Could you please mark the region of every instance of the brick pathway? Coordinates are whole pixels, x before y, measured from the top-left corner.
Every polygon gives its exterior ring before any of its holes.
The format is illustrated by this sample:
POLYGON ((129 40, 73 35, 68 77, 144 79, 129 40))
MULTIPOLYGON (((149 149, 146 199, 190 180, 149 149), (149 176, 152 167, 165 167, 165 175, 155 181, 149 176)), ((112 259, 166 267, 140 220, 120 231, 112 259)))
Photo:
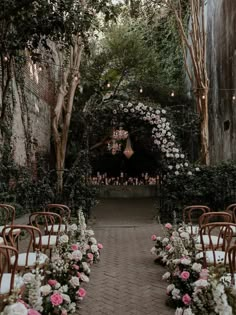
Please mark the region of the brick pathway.
POLYGON ((79 315, 158 315, 174 315, 174 310, 165 306, 166 294, 165 296, 166 283, 161 280, 161 276, 166 271, 162 267, 154 264, 154 256, 151 255, 150 250, 153 244, 149 237, 154 233, 158 233, 158 225, 152 221, 155 212, 154 201, 149 199, 144 200, 104 200, 93 210, 91 224, 95 232, 95 236, 104 246, 101 256, 101 261, 92 267, 90 282, 86 287, 87 295, 83 302, 80 305, 79 315))

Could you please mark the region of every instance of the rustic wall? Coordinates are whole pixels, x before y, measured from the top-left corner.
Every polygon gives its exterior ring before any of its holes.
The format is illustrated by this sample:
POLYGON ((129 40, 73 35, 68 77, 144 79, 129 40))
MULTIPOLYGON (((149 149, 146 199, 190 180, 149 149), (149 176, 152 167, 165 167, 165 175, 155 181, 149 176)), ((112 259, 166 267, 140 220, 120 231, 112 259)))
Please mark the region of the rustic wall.
POLYGON ((236 95, 236 0, 208 0, 207 7, 207 22, 208 44, 208 59, 210 86, 211 87, 210 94, 209 114, 210 116, 209 126, 210 130, 210 151, 211 163, 218 163, 222 161, 236 159, 236 99, 234 102, 231 96, 236 95), (224 91, 220 89, 226 89, 224 91))

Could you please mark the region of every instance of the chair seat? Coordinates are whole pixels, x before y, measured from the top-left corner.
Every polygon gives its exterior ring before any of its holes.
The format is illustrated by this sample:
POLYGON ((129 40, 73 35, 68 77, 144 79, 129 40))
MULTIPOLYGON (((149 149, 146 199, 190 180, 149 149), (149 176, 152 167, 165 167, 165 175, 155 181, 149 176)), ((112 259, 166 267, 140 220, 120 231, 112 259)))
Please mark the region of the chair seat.
MULTIPOLYGON (((56 233, 57 233, 59 229, 59 225, 55 224, 56 225, 51 226, 53 225, 49 225, 47 230, 48 230, 50 233, 53 228, 53 231, 51 232, 56 233)), ((63 223, 60 227, 60 232, 65 232, 66 228, 66 225, 64 224, 63 223)))
MULTIPOLYGON (((216 263, 220 263, 224 263, 225 256, 225 252, 223 251, 214 251, 215 255, 216 263)), ((205 251, 205 255, 207 263, 212 264, 214 264, 215 263, 214 258, 213 251, 212 251, 208 250, 210 251, 205 251)), ((203 258, 203 252, 201 252, 196 255, 196 259, 200 259, 203 258)), ((228 263, 228 256, 226 259, 226 263, 228 263)))
MULTIPOLYGON (((28 262, 26 266, 26 261, 27 253, 23 253, 19 254, 18 259, 17 266, 20 267, 31 267, 35 266, 36 262, 37 253, 31 252, 28 255, 28 262)), ((39 256, 38 260, 39 264, 44 264, 48 258, 47 255, 43 254, 44 253, 39 253, 39 256)), ((12 256, 10 260, 12 266, 14 264, 15 260, 15 256, 12 256)))
MULTIPOLYGON (((42 242, 42 246, 55 246, 57 242, 57 236, 55 235, 45 235, 41 237, 42 242)), ((39 244, 39 239, 41 238, 37 237, 35 239, 35 244, 39 244)))
MULTIPOLYGON (((223 238, 219 238, 218 236, 212 236, 211 234, 211 241, 213 245, 223 245, 223 238)), ((210 245, 210 239, 208 235, 203 235, 203 241, 205 245, 210 245)), ((201 242, 201 239, 199 235, 196 242, 198 244, 202 243, 201 242)))
MULTIPOLYGON (((14 229, 13 231, 13 235, 19 234, 21 231, 20 229, 14 229)), ((2 230, 7 226, 3 225, 5 226, 0 226, 0 235, 2 232, 2 230)), ((8 234, 10 229, 11 228, 7 229, 6 230, 6 234, 8 234)))
MULTIPOLYGON (((0 286, 0 294, 9 294, 10 292, 11 276, 12 276, 11 273, 4 273, 2 277, 2 280, 0 286)), ((15 275, 14 282, 14 289, 19 289, 23 287, 24 285, 24 283, 23 278, 17 275, 15 275)))

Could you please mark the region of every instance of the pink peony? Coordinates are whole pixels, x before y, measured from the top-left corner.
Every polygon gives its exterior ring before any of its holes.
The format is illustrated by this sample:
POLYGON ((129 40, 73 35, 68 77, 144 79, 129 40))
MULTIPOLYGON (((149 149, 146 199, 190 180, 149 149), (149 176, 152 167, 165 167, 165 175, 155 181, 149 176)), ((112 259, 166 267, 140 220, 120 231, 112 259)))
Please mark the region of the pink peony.
POLYGON ((202 269, 200 273, 200 279, 207 280, 208 278, 208 273, 209 273, 208 269, 202 269))
POLYGON ((57 280, 51 279, 50 280, 49 278, 48 283, 50 286, 54 286, 58 283, 57 280))
POLYGON ((82 288, 81 288, 76 292, 79 297, 85 297, 86 295, 86 290, 82 288))
POLYGON ((189 279, 190 275, 191 274, 187 271, 183 271, 180 275, 181 279, 184 280, 185 280, 189 279))
POLYGON ((151 238, 152 241, 156 241, 157 237, 156 235, 152 235, 151 238))
POLYGON ((191 302, 191 297, 187 294, 186 294, 182 297, 182 301, 185 305, 189 305, 191 302))
POLYGON ((93 260, 93 256, 94 257, 92 253, 88 253, 87 256, 90 260, 93 260))
POLYGON ((99 249, 103 249, 103 245, 100 243, 97 244, 98 248, 99 249))
POLYGON ((165 226, 165 228, 170 229, 172 228, 172 225, 170 223, 166 223, 165 226))
POLYGON ((79 266, 75 264, 73 264, 72 267, 77 270, 79 270, 79 266))
POLYGON ((29 309, 28 311, 28 315, 40 315, 42 314, 37 311, 33 309, 29 309))
POLYGON ((72 244, 71 247, 72 250, 74 251, 79 249, 79 246, 76 244, 72 244))
POLYGON ((58 293, 55 293, 51 295, 50 300, 53 305, 53 306, 57 306, 63 303, 63 299, 62 295, 58 293))

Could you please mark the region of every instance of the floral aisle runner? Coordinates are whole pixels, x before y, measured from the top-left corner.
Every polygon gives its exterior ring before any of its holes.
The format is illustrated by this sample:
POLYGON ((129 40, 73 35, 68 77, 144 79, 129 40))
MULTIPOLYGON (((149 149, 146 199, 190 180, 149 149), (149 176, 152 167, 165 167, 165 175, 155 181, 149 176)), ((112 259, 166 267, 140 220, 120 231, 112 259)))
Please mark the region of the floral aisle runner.
POLYGON ((5 315, 13 315, 17 314, 22 315, 50 315, 54 314, 59 315, 68 315, 74 313, 79 307, 79 303, 86 295, 86 290, 82 287, 84 283, 89 282, 90 269, 91 265, 99 260, 100 254, 100 250, 104 247, 95 239, 93 230, 88 230, 85 221, 82 210, 78 212, 79 224, 67 224, 67 233, 60 236, 58 245, 53 252, 51 259, 43 270, 38 264, 33 272, 23 274, 23 278, 25 285, 25 289, 21 299, 18 299, 18 292, 15 292, 9 299, 9 305, 6 306, 2 314, 5 315))
POLYGON ((155 246, 151 248, 151 253, 156 256, 155 262, 165 265, 168 271, 163 276, 163 280, 168 282, 167 291, 167 304, 176 308, 175 315, 212 315, 216 314, 223 315, 236 315, 236 287, 231 285, 231 276, 226 268, 221 263, 216 267, 204 268, 201 262, 196 260, 197 244, 197 238, 187 232, 188 226, 172 226, 169 222, 163 227, 164 237, 153 235, 150 238, 155 242, 155 246))

